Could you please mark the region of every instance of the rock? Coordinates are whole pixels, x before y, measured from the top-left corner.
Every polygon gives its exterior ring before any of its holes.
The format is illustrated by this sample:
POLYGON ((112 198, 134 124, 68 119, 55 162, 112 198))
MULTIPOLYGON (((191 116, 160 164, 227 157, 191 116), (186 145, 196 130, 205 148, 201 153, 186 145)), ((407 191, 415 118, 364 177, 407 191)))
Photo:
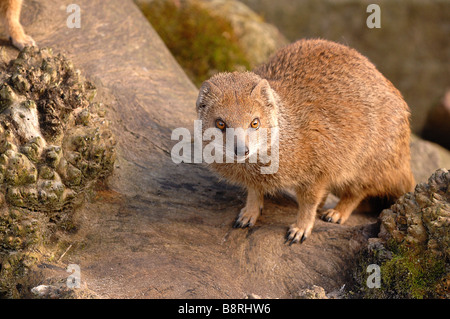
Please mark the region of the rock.
POLYGON ((450 275, 450 172, 445 169, 439 169, 430 176, 427 183, 419 183, 413 192, 407 193, 402 196, 388 209, 383 210, 379 217, 380 223, 380 231, 377 238, 369 239, 367 247, 362 251, 354 273, 354 278, 357 285, 349 289, 356 292, 359 297, 370 298, 448 298, 450 294, 448 287, 450 275), (372 289, 366 285, 367 275, 366 270, 369 265, 378 265, 381 285, 378 289, 372 289))
POLYGON ((54 56, 50 49, 25 48, 2 75, 2 89, 12 93, 1 102, 6 106, 0 116, 0 122, 4 128, 0 133, 0 156, 2 160, 2 174, 4 178, 0 182, 0 188, 5 196, 8 205, 37 211, 54 211, 70 206, 78 194, 100 177, 110 173, 115 159, 115 142, 106 120, 96 114, 101 105, 91 102, 95 93, 95 88, 81 77, 79 70, 74 69, 72 63, 61 55, 54 56))
POLYGON ((262 297, 258 295, 254 294, 250 294, 248 295, 247 295, 245 299, 262 299, 262 297))
POLYGON ((56 283, 58 282, 50 284, 42 284, 32 288, 31 292, 34 298, 43 299, 98 299, 98 296, 87 288, 85 287, 76 288, 72 289, 67 287, 64 283, 56 283))
MULTIPOLYGON (((81 77, 79 70, 74 69, 72 62, 62 55, 54 55, 51 50, 27 47, 0 73, 0 88, 2 110, 0 114, 0 209, 0 264, 15 265, 9 269, 0 267, 0 291, 10 290, 15 280, 15 274, 27 272, 20 267, 28 267, 38 260, 38 255, 30 259, 29 250, 39 250, 40 244, 47 241, 52 232, 49 225, 54 224, 67 229, 71 229, 71 218, 74 206, 82 204, 86 192, 90 191, 95 183, 111 173, 115 159, 115 141, 106 119, 98 114, 101 105, 92 101, 96 91, 92 84, 81 77)), ((14 294, 14 289, 8 293, 14 294)))
MULTIPOLYGON (((201 164, 175 164, 171 158, 171 148, 177 141, 171 139, 172 131, 177 128, 192 130, 196 117, 195 104, 198 92, 151 26, 132 2, 119 0, 101 1, 80 0, 77 4, 83 9, 82 29, 68 29, 60 22, 68 19, 64 1, 42 0, 23 10, 23 20, 28 33, 43 47, 52 47, 55 52, 63 52, 97 88, 97 98, 108 105, 108 112, 103 115, 117 142, 116 162, 112 174, 95 188, 91 198, 75 211, 71 232, 58 231, 64 240, 27 255, 21 254, 22 247, 54 238, 55 225, 49 228, 34 226, 40 223, 48 226, 48 214, 19 207, 1 211, 0 227, 9 231, 1 246, 8 245, 8 258, 2 262, 2 272, 10 270, 22 263, 31 264, 26 278, 20 282, 21 291, 17 290, 15 296, 22 296, 32 288, 41 284, 57 286, 51 278, 66 279, 68 275, 64 268, 58 274, 54 266, 61 262, 79 264, 83 283, 100 298, 242 298, 250 293, 278 298, 294 298, 299 288, 317 286, 327 291, 336 291, 349 281, 353 264, 358 253, 368 242, 367 225, 376 221, 376 217, 353 213, 345 225, 330 224, 317 219, 314 230, 307 242, 297 246, 284 245, 285 227, 295 220, 297 205, 294 200, 281 196, 267 197, 261 218, 253 228, 236 230, 231 227, 245 201, 244 190, 220 181, 201 164), (64 255, 69 243, 73 244, 68 253, 64 255), (40 230, 31 233, 27 229, 40 230), (25 237, 15 235, 25 233, 25 237)), ((33 167, 37 159, 43 161, 36 172, 28 171, 17 179, 28 181, 23 185, 19 183, 16 188, 25 187, 35 178, 46 181, 45 190, 50 203, 57 202, 59 194, 68 188, 75 191, 83 182, 79 172, 90 174, 85 165, 79 166, 75 149, 88 147, 88 142, 76 137, 88 132, 97 115, 82 111, 73 120, 73 138, 66 138, 59 125, 48 127, 68 144, 47 143, 50 138, 42 132, 42 140, 31 140, 22 145, 8 140, 4 145, 4 152, 24 155, 28 160, 16 160, 23 167, 33 167)), ((33 202, 14 190, 0 197, 0 202, 10 206, 8 198, 33 202)), ((5 46, 5 55, 12 59, 17 58, 17 50, 5 46)), ((45 82, 58 75, 50 69, 43 78, 45 82)), ((20 97, 15 91, 4 89, 5 96, 20 97)), ((21 90, 27 86, 23 77, 16 80, 21 90)), ((16 282, 11 282, 12 289, 17 289, 16 282)), ((49 107, 58 111, 56 104, 49 107)), ((0 164, 6 163, 2 156, 0 164)))
POLYGON ((48 285, 40 285, 31 289, 31 292, 37 296, 41 298, 47 298, 54 299, 58 298, 61 294, 61 291, 59 287, 48 285))
POLYGON ((434 142, 450 150, 450 89, 448 89, 443 97, 438 104, 431 109, 428 114, 422 133, 422 137, 426 139, 434 142))
POLYGON ((205 80, 217 72, 251 69, 264 62, 278 49, 288 43, 284 36, 273 26, 263 21, 262 17, 258 15, 238 0, 137 0, 136 2, 149 20, 153 25, 190 78, 199 86, 205 80))
POLYGON ((349 287, 347 295, 359 298, 450 298, 448 283, 450 279, 450 173, 445 169, 438 169, 429 177, 428 182, 418 184, 413 192, 407 193, 402 196, 388 209, 383 210, 379 217, 380 227, 378 237, 369 239, 365 248, 361 252, 356 264, 352 283, 349 287), (378 269, 378 273, 380 286, 375 289, 367 284, 369 277, 375 275, 373 265, 378 269))
POLYGON ((314 285, 311 288, 303 289, 299 291, 296 297, 296 298, 301 299, 328 299, 328 298, 325 292, 324 288, 314 285))
POLYGON ((288 44, 288 40, 284 37, 276 27, 264 21, 262 17, 257 14, 242 2, 235 0, 200 0, 201 5, 209 10, 214 14, 222 17, 230 21, 234 31, 242 48, 247 56, 252 69, 262 63, 266 62, 270 56, 283 46, 288 44))
POLYGON ((430 175, 440 168, 450 168, 450 151, 434 143, 422 139, 413 134, 411 137, 411 142, 410 146, 411 150, 411 169, 415 178, 416 184, 427 181, 430 175))
POLYGON ((392 238, 397 242, 401 244, 426 246, 430 251, 438 256, 449 259, 450 254, 450 173, 445 169, 439 169, 429 178, 428 183, 421 183, 416 186, 414 193, 408 193, 399 198, 391 208, 383 211, 380 216, 381 224, 379 237, 387 241, 392 238))
POLYGON ((226 71, 244 70, 250 67, 248 59, 240 44, 232 26, 229 20, 213 13, 208 9, 201 6, 199 1, 185 0, 181 1, 171 0, 153 0, 151 1, 137 1, 142 12, 161 37, 173 55, 189 77, 198 87, 208 78, 215 73, 226 71))

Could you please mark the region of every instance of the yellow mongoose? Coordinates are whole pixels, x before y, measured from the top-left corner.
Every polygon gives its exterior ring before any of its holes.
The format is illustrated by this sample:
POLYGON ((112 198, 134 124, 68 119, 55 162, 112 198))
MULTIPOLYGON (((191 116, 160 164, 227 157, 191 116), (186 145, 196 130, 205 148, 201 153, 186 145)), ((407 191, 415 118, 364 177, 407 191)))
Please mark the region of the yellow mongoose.
POLYGON ((215 127, 222 132, 224 141, 229 128, 241 128, 255 131, 265 128, 279 127, 279 167, 275 174, 261 174, 259 169, 263 164, 249 162, 247 157, 249 152, 247 139, 245 146, 235 150, 236 157, 243 157, 245 161, 230 163, 211 163, 210 167, 228 180, 247 188, 247 200, 235 223, 235 227, 253 226, 262 210, 264 194, 284 189, 295 189, 299 207, 296 222, 290 226, 285 239, 291 243, 302 242, 310 235, 320 203, 331 191, 341 199, 335 208, 325 211, 322 218, 328 222, 344 223, 362 200, 367 197, 388 197, 394 199, 414 188, 414 180, 410 167, 410 147, 409 108, 399 92, 375 67, 368 59, 349 47, 325 40, 314 39, 298 41, 280 50, 265 64, 250 72, 219 73, 203 83, 197 101, 197 112, 204 129, 215 127))
POLYGON ((0 14, 5 24, 7 30, 6 30, 14 46, 21 50, 26 46, 34 46, 35 42, 30 36, 26 35, 20 22, 20 15, 22 4, 22 0, 0 0, 0 14))

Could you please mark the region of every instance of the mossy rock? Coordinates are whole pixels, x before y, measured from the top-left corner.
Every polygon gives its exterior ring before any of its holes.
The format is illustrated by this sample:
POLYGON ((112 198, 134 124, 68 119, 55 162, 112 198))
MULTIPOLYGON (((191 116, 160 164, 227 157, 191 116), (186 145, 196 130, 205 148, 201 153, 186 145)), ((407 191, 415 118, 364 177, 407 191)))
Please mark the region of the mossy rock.
POLYGON ((356 285, 355 289, 360 296, 367 298, 450 298, 450 173, 445 169, 438 169, 429 179, 427 183, 421 183, 417 185, 414 192, 408 193, 399 198, 391 208, 384 210, 379 217, 380 223, 380 229, 379 238, 370 238, 368 247, 362 253, 355 273, 356 285), (367 288, 366 281, 368 274, 364 272, 369 264, 375 264, 380 267, 381 283, 381 288, 367 288))
POLYGON ((144 1, 136 1, 144 15, 152 25, 191 80, 198 86, 205 80, 215 73, 225 71, 244 70, 250 68, 250 62, 241 46, 230 21, 221 16, 212 13, 198 2, 194 1, 181 1, 178 5, 176 1, 156 0, 150 2, 144 1))
POLYGON ((94 101, 96 88, 81 76, 80 71, 74 68, 72 62, 60 54, 54 55, 51 49, 40 49, 31 46, 20 52, 17 58, 11 61, 0 74, 0 267, 0 293, 16 297, 19 293, 14 285, 26 274, 28 268, 39 258, 39 252, 55 228, 74 229, 71 220, 74 209, 82 203, 86 192, 90 191, 96 182, 111 173, 115 159, 115 140, 104 117, 99 110, 105 107, 94 101))

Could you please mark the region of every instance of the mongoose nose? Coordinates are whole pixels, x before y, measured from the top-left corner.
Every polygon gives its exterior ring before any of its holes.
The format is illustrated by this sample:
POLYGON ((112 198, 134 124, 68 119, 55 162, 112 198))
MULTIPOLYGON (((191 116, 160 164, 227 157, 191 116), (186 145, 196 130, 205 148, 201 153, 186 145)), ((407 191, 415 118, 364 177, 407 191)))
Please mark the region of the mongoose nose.
POLYGON ((243 148, 239 148, 236 146, 235 145, 234 152, 236 156, 245 156, 249 154, 249 150, 247 146, 246 146, 243 148))

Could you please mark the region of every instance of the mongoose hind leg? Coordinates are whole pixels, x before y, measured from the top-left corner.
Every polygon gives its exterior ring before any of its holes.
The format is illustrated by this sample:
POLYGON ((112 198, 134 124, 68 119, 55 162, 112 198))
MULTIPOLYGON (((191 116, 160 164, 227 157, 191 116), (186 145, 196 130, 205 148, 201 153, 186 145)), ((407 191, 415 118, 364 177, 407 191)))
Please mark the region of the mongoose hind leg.
POLYGON ((340 199, 340 200, 334 209, 330 209, 326 210, 322 216, 322 220, 329 222, 335 223, 342 224, 349 218, 354 209, 356 209, 359 204, 365 197, 365 195, 349 193, 344 193, 340 199))
POLYGON ((233 226, 235 228, 241 228, 250 227, 255 225, 257 219, 261 213, 263 208, 263 203, 264 197, 263 193, 257 190, 248 187, 248 191, 246 205, 240 212, 233 226))
POLYGON ((328 190, 323 196, 323 197, 317 208, 317 210, 320 210, 318 211, 322 210, 322 209, 324 206, 326 202, 327 198, 330 193, 328 190))
POLYGON ((326 193, 326 188, 322 184, 318 184, 308 189, 297 190, 297 196, 299 208, 296 222, 291 225, 286 235, 285 243, 289 241, 289 245, 299 242, 302 243, 309 237, 313 228, 316 216, 317 209, 323 200, 326 193))

